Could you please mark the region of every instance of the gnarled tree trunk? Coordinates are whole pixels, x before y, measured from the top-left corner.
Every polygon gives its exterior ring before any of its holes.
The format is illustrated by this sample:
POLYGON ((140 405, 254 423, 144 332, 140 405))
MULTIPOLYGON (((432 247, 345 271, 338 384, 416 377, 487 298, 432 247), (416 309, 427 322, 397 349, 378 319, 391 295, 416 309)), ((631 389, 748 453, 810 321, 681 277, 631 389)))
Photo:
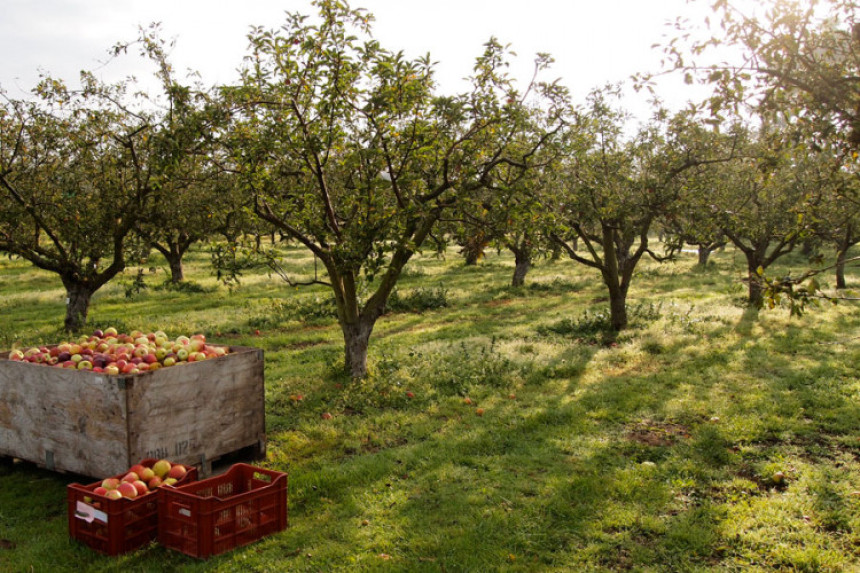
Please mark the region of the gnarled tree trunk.
POLYGON ((76 281, 73 279, 63 277, 63 283, 66 289, 67 297, 67 303, 66 316, 64 322, 64 329, 69 333, 81 331, 86 323, 90 302, 95 290, 90 285, 76 281))
POLYGON ((531 254, 531 250, 526 246, 522 247, 509 247, 514 254, 515 258, 515 266, 511 284, 514 287, 520 287, 524 285, 525 278, 532 265, 531 254))
POLYGON ((840 249, 837 253, 835 270, 836 274, 836 289, 843 289, 847 288, 847 283, 845 277, 845 271, 846 249, 840 249))

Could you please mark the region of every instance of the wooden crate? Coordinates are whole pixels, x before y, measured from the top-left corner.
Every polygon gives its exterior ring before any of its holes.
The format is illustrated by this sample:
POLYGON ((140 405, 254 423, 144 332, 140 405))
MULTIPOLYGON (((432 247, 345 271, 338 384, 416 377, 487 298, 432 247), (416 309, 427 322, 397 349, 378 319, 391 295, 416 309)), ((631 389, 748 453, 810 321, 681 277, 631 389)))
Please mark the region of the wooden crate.
POLYGON ((224 455, 248 449, 255 458, 265 454, 264 369, 263 350, 245 347, 232 347, 226 356, 133 375, 114 375, 49 367, 0 358, 0 455, 30 461, 48 469, 96 477, 120 473, 143 458, 166 458, 179 463, 198 467, 202 476, 211 474, 211 463, 224 455))

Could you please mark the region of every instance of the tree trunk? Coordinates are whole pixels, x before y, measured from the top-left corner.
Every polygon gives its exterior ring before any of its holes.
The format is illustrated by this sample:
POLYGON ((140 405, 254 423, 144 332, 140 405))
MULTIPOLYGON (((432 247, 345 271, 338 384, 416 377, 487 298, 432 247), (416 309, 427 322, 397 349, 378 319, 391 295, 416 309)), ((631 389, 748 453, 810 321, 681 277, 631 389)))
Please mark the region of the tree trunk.
POLYGON ((758 309, 762 307, 764 302, 762 285, 757 270, 760 265, 753 266, 750 264, 748 271, 748 303, 750 307, 758 309))
POLYGON ((610 319, 613 330, 620 331, 626 328, 628 324, 628 318, 626 304, 627 289, 622 287, 609 287, 610 302, 610 319))
POLYGON ((64 325, 65 330, 70 333, 81 331, 86 323, 91 298, 94 292, 92 288, 86 285, 75 282, 64 280, 68 300, 67 309, 64 325))
POLYGON ((604 224, 602 230, 603 236, 602 243, 604 254, 604 262, 602 270, 603 279, 608 289, 610 298, 610 319, 612 328, 616 331, 620 331, 626 328, 628 320, 626 306, 626 298, 628 286, 624 283, 622 264, 616 250, 614 229, 604 224))
POLYGON ((700 245, 698 248, 698 266, 703 268, 707 266, 711 252, 712 252, 710 248, 700 245))
POLYGON ((167 257, 166 256, 171 275, 171 282, 174 284, 178 284, 184 280, 184 273, 182 261, 182 253, 177 254, 167 257))
POLYGON ((835 271, 836 269, 836 289, 843 289, 847 288, 847 285, 845 277, 845 269, 846 249, 840 249, 837 253, 835 271))
POLYGON ((341 324, 345 345, 345 365, 352 378, 364 378, 367 373, 367 361, 369 341, 375 321, 374 322, 362 316, 356 324, 341 324))
POLYGON ((528 249, 510 249, 514 252, 515 258, 515 266, 512 281, 512 287, 520 287, 524 285, 525 278, 531 266, 531 258, 528 249))

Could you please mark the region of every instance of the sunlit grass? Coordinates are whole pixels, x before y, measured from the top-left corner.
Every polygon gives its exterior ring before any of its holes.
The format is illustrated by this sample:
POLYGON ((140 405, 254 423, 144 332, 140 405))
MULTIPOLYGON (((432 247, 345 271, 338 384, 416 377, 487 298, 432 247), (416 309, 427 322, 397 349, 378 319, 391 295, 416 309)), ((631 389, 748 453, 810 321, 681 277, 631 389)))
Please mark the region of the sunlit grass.
MULTIPOLYGON (((293 289, 264 271, 248 271, 234 289, 219 286, 209 270, 206 251, 195 251, 187 262, 187 278, 206 292, 159 290, 167 275, 156 256, 147 268, 146 289, 128 298, 124 294, 136 268, 95 296, 89 322, 179 333, 202 330, 215 342, 263 347, 266 355, 267 466, 290 472, 290 527, 286 532, 203 563, 153 546, 117 559, 104 558, 67 539, 64 486, 73 479, 17 463, 0 468, 0 537, 15 549, 0 548, 0 570, 333 571, 567 571, 590 570, 695 571, 848 570, 858 562, 860 419, 858 306, 824 306, 798 321, 782 310, 755 314, 743 306, 742 260, 729 248, 705 270, 696 269, 694 255, 669 265, 643 263, 630 293, 631 328, 608 340, 586 330, 607 306, 605 290, 594 272, 565 261, 538 263, 522 288, 509 288, 512 258, 492 253, 478 267, 466 268, 453 250, 441 258, 428 253, 415 257, 398 287, 403 294, 422 288, 443 290, 448 304, 425 311, 388 313, 378 323, 371 342, 369 379, 358 384, 342 377, 342 338, 323 287, 293 289), (773 481, 777 471, 787 476, 784 484, 773 481)), ((16 260, 0 259, 1 343, 56 341, 63 315, 62 290, 54 278, 16 260)), ((285 249, 284 268, 300 277, 313 272, 313 258, 297 248, 285 249)))

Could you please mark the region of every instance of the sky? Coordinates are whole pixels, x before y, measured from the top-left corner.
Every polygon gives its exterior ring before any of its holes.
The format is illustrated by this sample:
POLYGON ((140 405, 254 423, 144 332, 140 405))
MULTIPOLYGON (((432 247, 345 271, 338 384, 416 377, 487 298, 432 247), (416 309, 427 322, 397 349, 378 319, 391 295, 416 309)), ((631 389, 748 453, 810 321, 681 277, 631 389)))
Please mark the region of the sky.
MULTIPOLYGON (((550 52, 556 62, 546 79, 560 78, 580 103, 590 90, 610 82, 626 81, 632 73, 660 69, 661 53, 651 46, 664 40, 675 31, 668 24, 681 15, 700 23, 709 12, 709 0, 351 0, 350 6, 367 8, 374 16, 373 33, 383 46, 416 58, 429 52, 436 65, 436 76, 442 91, 453 92, 465 89, 465 79, 486 41, 493 35, 517 53, 510 71, 524 81, 531 73, 536 52, 550 52)), ((247 49, 247 35, 254 24, 277 29, 284 21, 284 12, 314 13, 307 0, 3 0, 3 17, 0 21, 0 85, 11 97, 22 97, 38 80, 39 69, 60 77, 75 86, 80 69, 94 70, 106 80, 147 73, 130 67, 128 59, 104 66, 111 45, 136 38, 138 27, 160 21, 163 37, 176 40, 171 59, 177 71, 198 70, 205 86, 234 81, 247 49)), ((687 99, 698 97, 677 78, 661 84, 660 96, 671 107, 680 107, 687 99)), ((624 105, 638 117, 648 116, 647 95, 631 95, 624 105)))

